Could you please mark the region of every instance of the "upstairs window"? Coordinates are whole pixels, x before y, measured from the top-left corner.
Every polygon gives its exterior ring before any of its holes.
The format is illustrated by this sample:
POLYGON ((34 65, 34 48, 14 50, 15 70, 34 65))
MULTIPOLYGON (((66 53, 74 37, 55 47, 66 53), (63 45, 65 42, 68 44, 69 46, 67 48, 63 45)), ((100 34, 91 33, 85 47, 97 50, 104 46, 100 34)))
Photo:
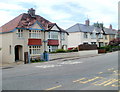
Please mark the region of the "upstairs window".
POLYGON ((62 40, 65 40, 65 33, 62 33, 61 36, 62 40))
POLYGON ((110 35, 110 39, 114 39, 115 37, 115 35, 110 35))
POLYGON ((100 39, 102 39, 103 38, 103 34, 99 34, 98 37, 100 39))
POLYGON ((58 32, 49 32, 48 34, 48 38, 51 39, 58 39, 58 32))
POLYGON ((91 35, 91 39, 96 39, 96 33, 92 33, 91 35))
POLYGON ((40 38, 41 31, 35 30, 29 30, 29 38, 40 38))
POLYGON ((88 38, 88 34, 86 33, 84 33, 84 38, 88 38))
POLYGON ((22 38, 23 36, 23 30, 19 29, 18 29, 17 33, 16 33, 18 38, 22 38))
POLYGON ((105 39, 107 40, 107 35, 105 35, 105 39))

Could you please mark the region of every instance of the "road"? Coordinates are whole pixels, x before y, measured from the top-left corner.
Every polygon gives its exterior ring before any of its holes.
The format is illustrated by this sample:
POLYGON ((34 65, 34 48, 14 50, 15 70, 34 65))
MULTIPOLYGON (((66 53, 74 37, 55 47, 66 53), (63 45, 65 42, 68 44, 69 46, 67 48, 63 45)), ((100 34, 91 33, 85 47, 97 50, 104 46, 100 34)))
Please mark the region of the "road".
POLYGON ((2 81, 3 79, 2 86, 3 90, 118 90, 118 74, 119 76, 118 69, 118 52, 112 52, 114 53, 110 53, 96 56, 92 57, 84 58, 70 59, 46 62, 42 63, 29 64, 16 66, 16 67, 5 69, 2 70, 3 76, 2 81))

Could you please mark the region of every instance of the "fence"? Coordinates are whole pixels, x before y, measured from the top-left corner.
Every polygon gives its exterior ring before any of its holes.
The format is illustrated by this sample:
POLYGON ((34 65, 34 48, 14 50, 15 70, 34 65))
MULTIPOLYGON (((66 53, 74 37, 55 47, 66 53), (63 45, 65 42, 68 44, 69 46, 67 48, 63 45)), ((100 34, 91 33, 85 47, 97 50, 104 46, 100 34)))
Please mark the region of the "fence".
POLYGON ((92 44, 94 45, 90 44, 81 44, 83 45, 79 45, 78 48, 79 51, 84 50, 97 50, 97 45, 92 44))

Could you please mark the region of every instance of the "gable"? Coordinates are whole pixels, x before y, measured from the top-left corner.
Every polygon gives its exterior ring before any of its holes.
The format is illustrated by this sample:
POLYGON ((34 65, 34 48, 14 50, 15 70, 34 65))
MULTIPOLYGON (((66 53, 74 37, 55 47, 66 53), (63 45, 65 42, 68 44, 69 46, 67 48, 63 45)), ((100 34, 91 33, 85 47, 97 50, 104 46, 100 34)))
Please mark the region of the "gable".
POLYGON ((41 25, 36 22, 36 23, 33 24, 31 28, 36 29, 43 29, 41 25))
POLYGON ((99 33, 101 30, 97 28, 96 27, 93 31, 93 33, 99 33))
POLYGON ((53 30, 60 31, 56 25, 55 25, 50 29, 53 30))

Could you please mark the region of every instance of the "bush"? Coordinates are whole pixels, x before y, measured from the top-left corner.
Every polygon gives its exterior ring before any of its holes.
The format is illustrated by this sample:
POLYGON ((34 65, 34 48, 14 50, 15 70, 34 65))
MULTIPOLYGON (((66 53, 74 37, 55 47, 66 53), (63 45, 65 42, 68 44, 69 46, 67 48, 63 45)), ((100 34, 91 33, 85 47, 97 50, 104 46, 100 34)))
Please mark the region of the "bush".
POLYGON ((98 49, 104 49, 108 52, 110 52, 120 50, 120 46, 114 46, 109 45, 102 47, 98 47, 98 49))
POLYGON ((75 48, 67 48, 69 49, 65 51, 67 52, 78 52, 78 47, 73 47, 75 48))
POLYGON ((58 49, 55 51, 49 53, 62 53, 73 52, 77 52, 78 50, 78 48, 75 48, 66 50, 62 49, 58 49))
POLYGON ((63 49, 58 49, 57 48, 56 53, 62 53, 67 52, 63 49))
POLYGON ((73 52, 73 50, 66 50, 66 52, 73 52))

